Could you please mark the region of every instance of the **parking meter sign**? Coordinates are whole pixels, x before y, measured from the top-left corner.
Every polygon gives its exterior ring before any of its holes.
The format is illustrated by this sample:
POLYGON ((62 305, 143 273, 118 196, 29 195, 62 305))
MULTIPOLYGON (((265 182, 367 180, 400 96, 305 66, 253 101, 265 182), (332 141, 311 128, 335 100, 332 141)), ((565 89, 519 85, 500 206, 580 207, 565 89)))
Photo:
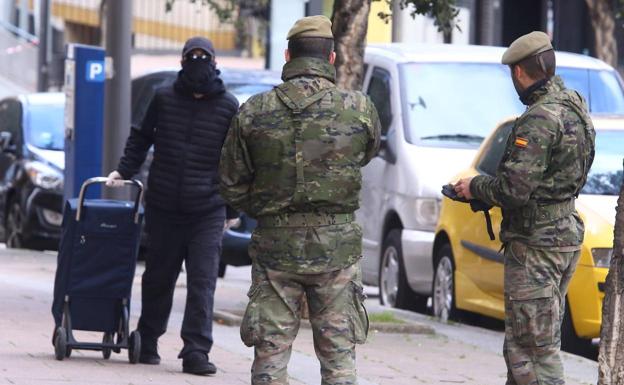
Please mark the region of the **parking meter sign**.
POLYGON ((105 70, 104 61, 87 61, 86 66, 86 80, 90 82, 105 82, 105 70))

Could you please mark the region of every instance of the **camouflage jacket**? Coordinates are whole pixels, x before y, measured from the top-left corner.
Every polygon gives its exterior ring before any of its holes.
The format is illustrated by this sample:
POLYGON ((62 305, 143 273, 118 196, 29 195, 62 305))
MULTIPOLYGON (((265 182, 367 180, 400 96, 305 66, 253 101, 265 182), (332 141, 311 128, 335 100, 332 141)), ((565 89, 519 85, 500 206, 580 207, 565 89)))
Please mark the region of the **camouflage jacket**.
POLYGON ((259 225, 252 236, 249 252, 252 258, 268 268, 299 273, 318 273, 341 269, 357 261, 361 255, 361 230, 350 216, 359 206, 358 198, 361 185, 361 168, 374 157, 379 147, 380 125, 377 113, 371 101, 362 93, 337 89, 334 83, 336 69, 326 61, 310 58, 297 58, 284 65, 282 77, 285 82, 271 91, 251 97, 242 107, 233 120, 222 151, 220 167, 220 193, 232 206, 259 220, 259 225), (306 216, 324 219, 317 223, 296 224, 287 218, 306 216))
POLYGON ((518 240, 534 247, 552 248, 564 251, 579 250, 584 234, 584 225, 574 207, 574 200, 585 183, 588 171, 593 161, 595 132, 584 100, 577 92, 566 89, 561 78, 556 76, 531 93, 528 99, 528 107, 525 113, 517 119, 506 145, 505 151, 495 177, 483 175, 477 176, 471 181, 471 192, 475 198, 503 208, 503 219, 500 238, 502 242, 518 240))

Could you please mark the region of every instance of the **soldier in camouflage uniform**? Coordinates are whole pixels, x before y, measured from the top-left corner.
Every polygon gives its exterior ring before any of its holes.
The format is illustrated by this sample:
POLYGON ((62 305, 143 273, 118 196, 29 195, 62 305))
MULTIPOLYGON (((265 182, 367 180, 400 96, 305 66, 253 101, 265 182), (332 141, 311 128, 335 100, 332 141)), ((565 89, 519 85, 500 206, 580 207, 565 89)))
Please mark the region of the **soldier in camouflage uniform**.
POLYGON ((584 184, 594 156, 594 129, 584 100, 577 92, 566 89, 561 78, 555 75, 555 55, 548 36, 541 32, 533 32, 516 40, 503 55, 502 63, 510 66, 515 87, 527 109, 516 121, 495 177, 481 175, 459 181, 454 189, 468 199, 477 199, 502 208, 503 218, 500 237, 505 247, 504 285, 505 289, 505 332, 504 355, 508 370, 507 385, 564 385, 563 367, 559 356, 561 327, 568 285, 577 265, 584 234, 584 224, 575 209, 575 199, 584 184))
POLYGON ((358 197, 361 186, 360 169, 374 157, 379 148, 380 124, 373 103, 361 92, 344 91, 336 87, 331 22, 324 15, 299 19, 288 34, 289 43, 282 75, 284 82, 271 91, 253 97, 243 105, 233 121, 222 151, 220 170, 222 196, 233 206, 258 219, 258 227, 253 233, 249 251, 253 260, 252 284, 248 294, 250 299, 241 326, 241 337, 246 346, 255 346, 255 358, 252 368, 252 384, 288 384, 287 367, 293 343, 299 328, 304 296, 307 300, 317 356, 321 363, 322 385, 356 385, 355 344, 365 342, 368 330, 368 319, 364 307, 359 260, 361 256, 361 229, 354 221, 353 213, 359 206, 358 197))

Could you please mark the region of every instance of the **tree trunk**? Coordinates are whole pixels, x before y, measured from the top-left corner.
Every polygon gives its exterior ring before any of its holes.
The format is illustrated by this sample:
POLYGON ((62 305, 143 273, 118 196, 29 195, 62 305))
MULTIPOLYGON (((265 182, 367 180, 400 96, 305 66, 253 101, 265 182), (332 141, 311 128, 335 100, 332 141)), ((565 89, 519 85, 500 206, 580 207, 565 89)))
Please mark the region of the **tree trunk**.
POLYGON ((332 27, 335 43, 335 49, 337 56, 335 64, 337 72, 337 85, 343 89, 358 90, 362 86, 364 62, 363 61, 366 35, 367 31, 371 0, 335 0, 334 5, 332 19, 332 27))
POLYGON ((597 57, 616 68, 618 61, 618 55, 617 42, 615 36, 615 12, 612 6, 612 0, 586 0, 594 32, 594 37, 596 53, 597 57))
POLYGON ((616 213, 613 254, 605 286, 605 297, 603 301, 601 335, 598 362, 599 376, 598 385, 615 385, 624 384, 624 182, 620 191, 616 213))

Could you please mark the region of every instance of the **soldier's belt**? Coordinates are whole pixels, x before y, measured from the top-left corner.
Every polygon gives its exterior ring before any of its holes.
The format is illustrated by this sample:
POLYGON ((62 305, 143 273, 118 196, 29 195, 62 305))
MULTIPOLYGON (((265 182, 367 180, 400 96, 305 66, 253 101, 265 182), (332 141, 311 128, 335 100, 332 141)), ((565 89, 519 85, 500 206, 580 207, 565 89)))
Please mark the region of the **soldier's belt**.
POLYGON ((284 214, 272 216, 265 216, 258 218, 258 223, 259 227, 305 227, 324 226, 349 223, 354 221, 354 215, 350 213, 348 214, 329 214, 307 213, 294 213, 290 214, 284 214))
POLYGON ((510 212, 512 219, 513 227, 526 233, 532 232, 535 225, 541 225, 549 223, 568 216, 575 212, 575 198, 570 199, 562 202, 544 205, 540 205, 535 201, 529 201, 525 207, 510 212))
POLYGON ((537 205, 534 210, 533 216, 536 223, 542 223, 554 221, 568 216, 575 212, 575 200, 570 198, 569 200, 552 204, 546 205, 537 205))

